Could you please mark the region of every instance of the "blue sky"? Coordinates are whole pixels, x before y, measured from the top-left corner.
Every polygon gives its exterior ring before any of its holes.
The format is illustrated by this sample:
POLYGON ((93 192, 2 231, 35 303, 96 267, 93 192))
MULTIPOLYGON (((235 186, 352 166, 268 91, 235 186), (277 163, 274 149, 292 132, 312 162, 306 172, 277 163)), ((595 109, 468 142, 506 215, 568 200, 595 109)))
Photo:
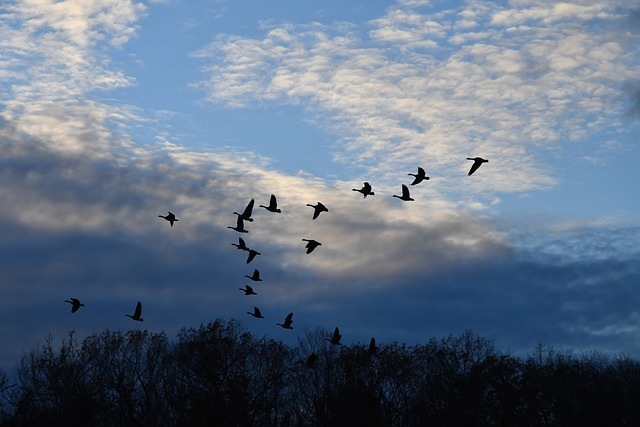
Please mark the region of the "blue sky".
POLYGON ((6 367, 50 333, 59 340, 72 328, 79 337, 108 328, 144 327, 169 333, 220 318, 239 318, 250 332, 296 343, 307 329, 340 327, 345 342, 388 341, 415 343, 469 329, 494 341, 498 348, 522 354, 542 343, 579 350, 596 349, 639 356, 640 203, 635 191, 640 115, 640 10, 634 1, 556 1, 461 2, 410 0, 351 3, 324 1, 65 1, 5 1, 0 8, 0 163, 3 221, 0 225, 0 332, 4 341, 0 361, 6 367), (227 228, 252 197, 257 203, 244 239, 262 254, 251 263, 231 245, 241 235, 227 228), (414 203, 393 198, 421 165, 432 179, 411 188, 414 203), (243 296, 239 290, 255 267, 265 279, 254 287, 258 296, 243 296), (256 206, 268 203, 269 194, 277 194, 282 214, 272 214, 256 206), (470 156, 490 159, 473 176, 467 176, 470 156), (143 301, 143 325, 123 316, 133 312, 137 299, 143 301), (308 204, 319 201, 330 209, 313 222, 308 204), (287 332, 274 325, 293 310, 295 330, 287 332), (376 194, 366 198, 350 190, 370 181, 376 194), (324 244, 307 256, 301 238, 314 238, 324 244), (65 298, 80 298, 87 306, 71 315, 65 298), (174 227, 156 216, 169 210, 180 218, 174 227), (248 317, 254 305, 260 307, 266 319, 248 317))

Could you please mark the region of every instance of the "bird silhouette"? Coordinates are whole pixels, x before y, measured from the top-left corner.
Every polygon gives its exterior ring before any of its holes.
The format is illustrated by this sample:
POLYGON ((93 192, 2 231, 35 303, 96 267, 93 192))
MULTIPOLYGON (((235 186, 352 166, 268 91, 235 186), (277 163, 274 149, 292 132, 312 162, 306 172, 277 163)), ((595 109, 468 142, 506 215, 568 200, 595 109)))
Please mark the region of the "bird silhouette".
POLYGON ((313 368, 318 358, 318 355, 315 353, 311 353, 304 364, 308 368, 313 368))
POLYGON ((141 323, 144 319, 141 317, 142 311, 142 305, 140 301, 138 301, 136 307, 135 311, 133 315, 126 314, 125 316, 130 318, 136 321, 140 321, 141 323))
POLYGON ((340 342, 341 337, 338 326, 336 327, 332 336, 331 339, 327 338, 325 338, 325 340, 330 342, 333 345, 342 345, 340 342))
POLYGON ((281 213, 281 209, 277 208, 277 203, 276 196, 272 194, 271 193, 269 206, 261 205, 258 207, 262 207, 266 209, 271 212, 277 213, 281 213))
POLYGON ((306 254, 309 254, 314 251, 317 247, 322 245, 321 243, 315 240, 311 239, 302 239, 302 241, 304 241, 308 242, 305 247, 306 247, 306 254))
POLYGON ((314 219, 315 220, 319 216, 321 212, 328 212, 328 210, 322 203, 318 202, 317 205, 308 204, 306 205, 314 208, 313 220, 314 219))
POLYGON ((230 226, 226 227, 229 228, 241 233, 248 233, 248 229, 247 231, 244 227, 244 223, 243 219, 239 216, 238 216, 237 221, 237 223, 236 227, 232 227, 230 226))
POLYGON ((260 309, 256 307, 254 307, 254 312, 248 312, 246 313, 256 318, 264 318, 264 317, 261 313, 260 309))
POLYGON ((230 244, 237 247, 237 249, 247 251, 251 250, 246 246, 244 239, 240 238, 239 237, 239 242, 238 244, 234 243, 230 244))
POLYGON ((276 323, 276 325, 280 326, 286 329, 293 329, 292 325, 293 321, 292 320, 293 314, 291 311, 286 317, 284 321, 284 323, 276 323))
POLYGON ((244 276, 254 281, 262 281, 262 279, 260 277, 260 273, 258 269, 254 269, 252 276, 246 275, 244 276))
POLYGON ((364 184, 362 188, 360 189, 352 189, 352 191, 356 191, 362 193, 364 196, 366 199, 367 195, 374 195, 375 193, 371 191, 372 189, 371 185, 367 182, 364 182, 364 184))
POLYGON ((253 208, 254 206, 254 199, 251 199, 250 201, 245 208, 245 209, 242 214, 241 214, 237 212, 233 212, 245 221, 247 221, 252 222, 253 220, 251 217, 253 208))
POLYGON ((247 264, 251 262, 255 257, 256 255, 260 255, 262 254, 257 251, 252 249, 249 249, 248 251, 249 253, 246 262, 247 264))
POLYGON ((417 174, 409 173, 408 175, 414 176, 415 177, 411 185, 415 185, 423 181, 424 180, 428 180, 431 178, 426 176, 426 173, 424 169, 420 167, 418 167, 418 172, 417 174))
POLYGON ((71 309, 71 313, 74 313, 78 311, 80 307, 84 307, 85 305, 82 303, 81 303, 79 299, 75 298, 70 298, 70 300, 65 300, 65 302, 72 304, 71 309))
POLYGON ((246 285, 246 289, 240 288, 238 289, 245 292, 245 295, 257 295, 254 291, 252 287, 248 285, 246 285))
POLYGON ((180 221, 175 217, 174 213, 168 212, 168 213, 166 216, 160 215, 157 216, 163 218, 166 220, 170 222, 171 227, 173 226, 174 222, 180 221))
POLYGON ((467 160, 473 160, 474 162, 471 167, 468 173, 469 176, 473 174, 482 164, 483 163, 487 162, 489 161, 480 157, 476 157, 474 158, 467 158, 467 160))
POLYGON ((394 195, 392 196, 395 197, 396 197, 404 201, 414 201, 414 199, 410 197, 410 195, 408 187, 406 185, 402 184, 402 196, 394 195))

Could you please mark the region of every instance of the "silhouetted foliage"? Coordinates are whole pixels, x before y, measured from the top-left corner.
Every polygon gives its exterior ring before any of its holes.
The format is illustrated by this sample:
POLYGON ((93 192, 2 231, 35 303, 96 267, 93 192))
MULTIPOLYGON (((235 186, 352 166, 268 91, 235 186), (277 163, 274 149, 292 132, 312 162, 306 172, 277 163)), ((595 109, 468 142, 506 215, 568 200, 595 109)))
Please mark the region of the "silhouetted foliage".
POLYGON ((56 349, 51 336, 21 358, 13 378, 0 370, 0 424, 6 426, 344 426, 567 426, 640 425, 640 364, 626 355, 612 358, 598 351, 580 354, 541 345, 523 359, 495 351, 491 342, 470 332, 413 346, 396 343, 378 343, 375 353, 362 344, 335 346, 325 339, 332 333, 322 329, 307 331, 295 349, 273 339, 253 337, 237 321, 216 321, 196 328, 183 328, 173 342, 163 334, 143 330, 109 331, 91 335, 79 343, 71 332, 56 349))

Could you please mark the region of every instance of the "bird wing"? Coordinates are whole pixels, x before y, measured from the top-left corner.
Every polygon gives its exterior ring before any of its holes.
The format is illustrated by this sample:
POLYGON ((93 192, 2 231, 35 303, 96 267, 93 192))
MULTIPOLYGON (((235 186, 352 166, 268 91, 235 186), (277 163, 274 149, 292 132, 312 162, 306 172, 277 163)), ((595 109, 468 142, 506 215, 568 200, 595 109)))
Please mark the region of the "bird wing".
POLYGON ((468 175, 470 175, 474 173, 480 166, 482 163, 482 161, 477 159, 474 159, 474 163, 473 163, 469 172, 468 171, 468 175))
POLYGON ((245 218, 250 218, 252 214, 252 212, 254 205, 254 199, 251 199, 251 200, 246 207, 242 215, 245 218))
POLYGON ((409 198, 410 196, 409 190, 407 186, 404 184, 402 184, 402 197, 405 198, 409 198))
POLYGON ((270 197, 270 203, 269 207, 275 209, 277 206, 277 201, 276 196, 272 194, 270 197))
POLYGON ((427 176, 425 171, 422 167, 418 167, 418 176, 423 177, 427 176))
POLYGON ((142 309, 142 305, 140 301, 138 301, 136 307, 134 314, 134 317, 140 317, 141 315, 142 309))
POLYGON ((254 308, 254 314, 257 316, 261 316, 261 312, 259 308, 255 307, 254 308))
POLYGON ((285 319, 285 324, 286 324, 290 325, 292 322, 292 318, 293 314, 292 312, 288 314, 285 319))
POLYGON ((246 289, 247 293, 251 293, 253 292, 253 288, 249 285, 246 285, 246 289))
POLYGON ((248 252, 250 253, 249 254, 246 263, 250 263, 255 257, 255 256, 259 253, 253 250, 252 250, 248 252))
POLYGON ((339 332, 339 328, 337 327, 336 327, 333 334, 332 341, 337 342, 340 340, 341 336, 339 332))
POLYGON ((367 193, 369 193, 370 192, 372 188, 370 184, 368 182, 364 182, 363 191, 367 193))

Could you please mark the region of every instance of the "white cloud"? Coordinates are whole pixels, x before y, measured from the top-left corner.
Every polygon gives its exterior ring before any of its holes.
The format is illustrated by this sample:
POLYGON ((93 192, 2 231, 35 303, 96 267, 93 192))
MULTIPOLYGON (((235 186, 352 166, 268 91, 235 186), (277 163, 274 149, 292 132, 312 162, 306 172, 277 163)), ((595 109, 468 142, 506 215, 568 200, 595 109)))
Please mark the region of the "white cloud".
POLYGON ((526 5, 500 10, 492 2, 476 2, 461 9, 428 14, 400 3, 381 18, 368 23, 375 28, 363 39, 351 27, 348 32, 318 24, 273 27, 263 39, 221 36, 195 54, 207 64, 207 80, 200 83, 210 101, 241 107, 259 101, 301 104, 332 120, 332 129, 342 140, 344 149, 336 151, 334 159, 356 164, 387 177, 419 160, 448 181, 445 187, 439 187, 441 198, 454 188, 464 192, 486 191, 514 192, 547 187, 556 182, 551 170, 537 162, 535 154, 541 146, 558 147, 565 139, 579 141, 592 132, 585 129, 594 125, 593 116, 599 116, 598 131, 607 129, 607 121, 621 115, 622 106, 615 107, 622 83, 634 75, 638 58, 627 54, 618 42, 619 32, 593 29, 580 22, 595 18, 617 19, 615 3, 577 6, 562 4, 526 5), (478 155, 493 160, 471 184, 465 179, 466 157, 478 155), (493 23, 480 33, 471 25, 453 26, 446 24, 457 16, 476 22, 493 23), (560 20, 571 20, 571 25, 559 25, 560 20), (526 21, 529 26, 517 27, 526 21))

